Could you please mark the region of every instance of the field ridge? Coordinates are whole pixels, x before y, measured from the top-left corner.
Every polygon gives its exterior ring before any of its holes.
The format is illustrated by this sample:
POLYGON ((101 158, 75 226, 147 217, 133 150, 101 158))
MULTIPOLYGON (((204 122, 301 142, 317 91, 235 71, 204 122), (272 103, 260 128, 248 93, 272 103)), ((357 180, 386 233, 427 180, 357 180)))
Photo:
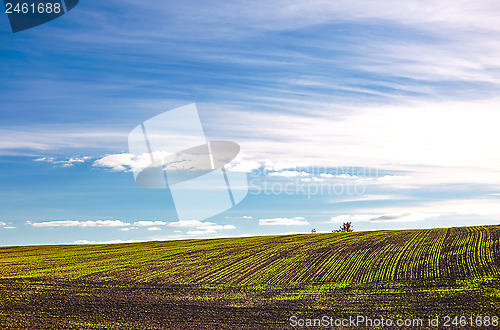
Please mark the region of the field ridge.
POLYGON ((363 283, 435 279, 459 279, 475 277, 497 277, 500 273, 500 253, 499 248, 500 226, 478 226, 435 229, 312 234, 170 241, 161 241, 126 244, 95 245, 0 247, 0 278, 31 278, 107 280, 185 284, 272 285, 293 285, 313 283, 363 283))

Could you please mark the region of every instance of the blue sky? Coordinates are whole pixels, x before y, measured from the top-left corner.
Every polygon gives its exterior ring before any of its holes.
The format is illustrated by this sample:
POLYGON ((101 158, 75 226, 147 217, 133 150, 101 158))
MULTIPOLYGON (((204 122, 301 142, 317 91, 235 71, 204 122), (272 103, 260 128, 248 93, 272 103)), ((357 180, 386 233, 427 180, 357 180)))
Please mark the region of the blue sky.
POLYGON ((0 169, 0 245, 51 244, 220 237, 319 231, 330 231, 351 220, 356 230, 419 228, 495 224, 500 220, 500 156, 498 149, 500 46, 499 5, 493 1, 468 2, 464 1, 409 1, 404 4, 393 1, 291 1, 173 2, 94 1, 83 0, 71 12, 44 25, 16 34, 10 32, 6 14, 0 15, 0 169), (138 124, 165 111, 196 102, 207 139, 237 141, 242 151, 229 170, 247 173, 251 191, 245 200, 235 207, 213 218, 178 221, 168 190, 145 189, 135 185, 126 136, 138 124))

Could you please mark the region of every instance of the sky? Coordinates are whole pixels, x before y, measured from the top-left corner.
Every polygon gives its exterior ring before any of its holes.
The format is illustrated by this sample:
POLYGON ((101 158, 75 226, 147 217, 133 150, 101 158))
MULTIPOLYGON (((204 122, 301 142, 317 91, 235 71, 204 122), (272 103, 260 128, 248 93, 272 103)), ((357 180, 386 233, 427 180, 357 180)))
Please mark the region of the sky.
MULTIPOLYGON (((346 1, 183 1, 106 1, 82 0, 72 11, 48 23, 16 34, 11 32, 6 14, 0 14, 0 246, 51 244, 85 244, 302 233, 331 231, 350 220, 355 230, 406 229, 499 224, 500 214, 500 129, 500 25, 498 19, 500 4, 495 1, 346 1), (141 161, 129 152, 128 135, 136 126, 166 111, 195 102, 207 141, 228 140, 240 144, 240 155, 226 167, 228 173, 244 173, 248 180, 248 196, 235 206, 210 218, 179 219, 170 189, 148 189, 136 185, 133 172, 141 161)), ((208 201, 191 207, 200 211, 210 206, 208 201)))

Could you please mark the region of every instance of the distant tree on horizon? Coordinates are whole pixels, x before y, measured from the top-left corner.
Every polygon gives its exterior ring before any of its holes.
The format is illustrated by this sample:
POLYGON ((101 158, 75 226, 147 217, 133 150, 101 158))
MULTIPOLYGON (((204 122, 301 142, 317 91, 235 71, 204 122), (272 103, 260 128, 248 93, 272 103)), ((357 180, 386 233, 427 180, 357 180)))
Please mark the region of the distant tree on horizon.
POLYGON ((353 232, 352 226, 351 222, 346 222, 340 227, 341 228, 333 232, 353 232))
POLYGON ((311 234, 315 234, 316 233, 316 229, 314 228, 311 230, 311 234))

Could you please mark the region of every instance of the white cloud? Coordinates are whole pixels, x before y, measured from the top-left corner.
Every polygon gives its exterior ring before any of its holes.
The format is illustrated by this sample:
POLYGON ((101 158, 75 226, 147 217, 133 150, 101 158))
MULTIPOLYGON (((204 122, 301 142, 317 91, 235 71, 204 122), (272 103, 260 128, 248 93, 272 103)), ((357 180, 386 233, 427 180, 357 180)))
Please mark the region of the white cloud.
POLYGON ((159 221, 140 221, 132 223, 134 224, 132 225, 136 226, 141 227, 148 226, 164 226, 168 224, 167 222, 159 221))
POLYGON ((248 173, 261 167, 261 163, 254 161, 244 161, 240 162, 232 162, 224 167, 230 171, 237 172, 246 172, 248 173))
POLYGON ((208 230, 229 230, 237 228, 233 225, 221 225, 210 223, 206 223, 202 226, 199 226, 195 228, 201 229, 205 228, 208 230))
POLYGON ((183 234, 178 234, 181 232, 171 235, 158 235, 150 236, 150 239, 155 240, 159 240, 163 241, 168 240, 187 240, 195 238, 219 238, 242 237, 250 237, 255 236, 260 234, 251 233, 245 232, 247 233, 230 234, 227 232, 210 234, 205 231, 190 230, 189 233, 183 234))
POLYGON ((357 211, 361 210, 365 213, 345 214, 331 217, 329 223, 358 222, 380 223, 401 222, 415 222, 442 217, 468 216, 481 218, 488 222, 495 221, 500 215, 500 204, 497 199, 491 199, 486 198, 482 199, 462 199, 439 201, 421 202, 406 206, 371 206, 364 209, 357 204, 356 209, 357 211))
POLYGON ((404 179, 405 177, 406 176, 396 175, 385 175, 383 176, 378 178, 374 178, 377 180, 382 182, 395 181, 400 179, 404 179))
POLYGON ((277 176, 290 178, 295 177, 302 177, 309 176, 310 174, 304 171, 298 171, 292 170, 294 171, 286 170, 285 171, 277 172, 271 172, 267 174, 270 176, 277 176))
POLYGON ((357 179, 358 177, 359 176, 348 174, 342 174, 334 176, 337 178, 346 179, 357 179))
POLYGON ((313 177, 309 178, 304 178, 300 180, 303 182, 321 182, 326 181, 323 178, 313 177))
MULTIPOLYGON (((227 128, 237 130, 243 135, 248 136, 246 140, 239 141, 240 146, 257 159, 275 158, 287 160, 291 163, 305 159, 319 167, 341 167, 346 165, 401 172, 405 175, 389 176, 373 179, 373 183, 391 185, 421 185, 444 183, 479 183, 500 185, 500 153, 495 152, 492 143, 500 140, 500 131, 495 126, 500 120, 500 99, 470 102, 463 101, 451 102, 414 102, 403 105, 377 106, 367 106, 349 111, 342 117, 337 116, 335 107, 331 106, 331 115, 325 112, 316 116, 281 114, 258 114, 242 113, 238 114, 241 127, 237 124, 227 128)), ((276 176, 297 176, 300 171, 286 170, 280 174, 269 174, 276 176)), ((368 178, 350 176, 346 174, 343 178, 369 181, 368 178)), ((327 172, 322 178, 330 178, 327 172)))
POLYGON ((423 203, 415 209, 421 212, 430 212, 445 215, 452 215, 456 214, 461 215, 473 215, 492 216, 496 217, 500 216, 500 204, 498 199, 482 198, 484 199, 460 199, 441 201, 436 201, 423 203))
POLYGON ((34 223, 28 222, 29 225, 39 228, 44 227, 115 227, 130 226, 130 223, 126 223, 119 220, 93 220, 95 221, 90 220, 86 221, 68 220, 62 220, 60 221, 50 221, 34 223))
POLYGON ((395 6, 394 0, 361 0, 355 2, 344 0, 334 2, 319 0, 310 1, 306 3, 298 0, 292 1, 252 2, 250 9, 243 11, 240 7, 242 2, 235 2, 224 6, 224 12, 207 7, 203 7, 225 21, 232 19, 234 23, 241 22, 254 26, 276 29, 286 29, 314 24, 336 21, 363 19, 378 19, 394 21, 403 24, 414 25, 421 28, 431 28, 427 25, 445 27, 457 27, 470 29, 499 30, 495 14, 500 10, 497 2, 489 0, 474 2, 459 0, 454 1, 446 0, 441 1, 438 7, 434 2, 427 0, 416 1, 412 0, 407 1, 404 6, 395 6))
POLYGON ((63 160, 60 160, 55 157, 43 157, 34 159, 35 162, 46 162, 50 163, 64 167, 70 167, 77 163, 83 163, 93 158, 93 157, 88 156, 84 156, 82 157, 69 157, 63 160))
POLYGON ((162 229, 158 227, 150 227, 146 230, 151 231, 161 231, 162 229))
POLYGON ((241 218, 246 219, 251 219, 254 217, 250 216, 244 216, 241 218))
POLYGON ((205 235, 214 234, 218 233, 218 230, 234 229, 236 227, 229 225, 228 226, 218 227, 197 227, 196 226, 197 230, 193 230, 187 231, 187 234, 190 235, 205 235))
MULTIPOLYGON (((326 99, 320 107, 296 103, 303 109, 314 109, 315 117, 308 112, 301 115, 286 115, 245 113, 239 120, 245 124, 234 128, 242 138, 241 148, 261 159, 272 158, 286 160, 289 164, 306 159, 318 165, 333 165, 346 164, 373 166, 393 170, 408 170, 407 177, 381 179, 377 181, 389 185, 421 186, 442 183, 468 182, 500 185, 499 156, 494 142, 499 140, 498 128, 494 127, 500 117, 485 110, 489 108, 496 111, 500 108, 498 100, 483 102, 420 102, 388 107, 367 105, 338 114, 337 107, 326 99)), ((368 55, 360 62, 354 64, 362 73, 367 71, 418 80, 413 87, 432 95, 439 87, 436 81, 446 81, 441 86, 451 91, 459 84, 447 85, 451 82, 474 81, 484 83, 498 84, 499 51, 497 33, 500 28, 497 15, 500 4, 494 1, 443 1, 437 6, 431 1, 409 1, 401 6, 394 6, 394 1, 321 1, 303 2, 293 1, 255 2, 248 4, 252 10, 241 10, 242 2, 232 2, 221 9, 202 5, 192 17, 202 17, 231 26, 228 21, 239 25, 280 30, 324 22, 340 23, 351 20, 385 24, 395 22, 405 28, 410 27, 416 39, 433 39, 433 42, 409 40, 389 42, 383 40, 367 43, 363 40, 352 45, 368 55), (431 38, 426 34, 421 31, 433 31, 431 38), (200 15, 206 9, 210 14, 200 15), (477 29, 481 32, 471 36, 477 29)), ((100 145, 102 138, 111 135, 104 131, 94 134, 67 135, 72 130, 47 129, 43 134, 17 128, 0 134, 4 138, 0 143, 4 148, 28 147, 37 149, 100 145)), ((102 158, 102 165, 116 170, 126 170, 135 166, 126 156, 119 156, 123 159, 102 158)), ((397 94, 405 88, 402 84, 386 85, 397 94)), ((265 105, 282 102, 276 98, 259 100, 265 105)), ((275 165, 273 170, 294 169, 293 165, 275 165)), ((111 138, 119 145, 128 132, 111 138)), ((258 161, 240 166, 244 171, 258 165, 258 161)), ((397 32, 392 38, 400 33, 405 40, 405 31, 391 26, 397 32)), ((337 88, 329 80, 322 85, 337 88)), ((287 103, 282 103, 281 109, 287 109, 287 103)), ((307 84, 316 82, 306 77, 307 84)), ((294 66, 285 60, 287 67, 294 66)), ((298 55, 315 56, 311 53, 298 55)), ((322 51, 321 55, 330 53, 322 51)), ((227 131, 218 127, 221 132, 227 131)))
MULTIPOLYGON (((244 172, 248 173, 260 168, 263 167, 268 171, 274 171, 269 175, 274 176, 294 177, 297 176, 307 176, 307 172, 301 172, 286 170, 283 169, 291 169, 295 168, 299 165, 282 162, 275 163, 270 160, 261 161, 236 159, 224 166, 228 171, 237 172, 244 172)), ((151 164, 151 157, 149 153, 145 153, 138 156, 133 154, 125 153, 119 154, 111 154, 94 161, 94 166, 98 167, 109 168, 116 171, 136 171, 144 168, 151 164)), ((152 153, 155 159, 160 159, 169 155, 169 153, 157 151, 152 153)), ((249 157, 247 154, 243 157, 249 157)), ((176 164, 180 162, 172 162, 176 164)))
MULTIPOLYGON (((100 167, 109 168, 115 171, 138 171, 143 169, 151 164, 151 155, 148 153, 144 153, 140 155, 136 155, 128 153, 122 153, 120 154, 111 154, 96 160, 94 163, 94 167, 100 167)), ((152 153, 155 159, 161 159, 169 155, 167 152, 161 152, 157 151, 152 153)))
POLYGON ((110 148, 116 148, 127 132, 113 131, 109 129, 97 130, 78 127, 70 127, 66 124, 63 126, 56 125, 49 127, 45 125, 24 127, 19 127, 0 128, 0 135, 2 138, 0 141, 0 154, 11 154, 15 151, 30 150, 42 151, 72 148, 79 148, 84 149, 88 152, 90 150, 110 148))
POLYGON ((355 222, 366 222, 379 217, 382 215, 366 214, 355 214, 353 215, 341 215, 333 217, 331 217, 330 222, 333 223, 355 222))
POLYGON ((164 169, 169 170, 174 170, 211 169, 211 165, 207 164, 205 155, 190 155, 189 157, 185 155, 178 155, 165 151, 155 151, 151 153, 144 153, 140 155, 136 155, 128 153, 114 154, 108 155, 99 159, 94 162, 94 166, 97 167, 109 168, 116 171, 131 171, 138 172, 151 165, 151 157, 156 160, 164 159, 169 156, 169 163, 164 165, 164 169))
POLYGON ((266 159, 263 163, 264 167, 265 170, 270 171, 276 171, 278 172, 286 170, 290 170, 295 169, 299 167, 307 167, 306 163, 302 162, 298 163, 299 162, 290 163, 292 162, 279 161, 275 162, 270 159, 266 159))
MULTIPOLYGON (((335 175, 330 173, 322 173, 321 172, 320 177, 325 178, 331 178, 350 179, 357 179, 358 177, 358 175, 350 174, 346 173, 338 174, 335 175)), ((368 174, 371 172, 367 171, 367 173, 362 173, 364 174, 368 174)))
POLYGON ((410 222, 421 221, 431 217, 436 216, 436 214, 414 213, 406 213, 404 214, 364 214, 344 215, 336 216, 331 218, 330 221, 332 223, 338 223, 340 224, 346 222, 363 222, 378 223, 401 222, 410 222))
POLYGON ((346 197, 342 196, 338 196, 338 198, 331 200, 330 203, 340 203, 355 202, 372 201, 401 200, 406 200, 415 199, 411 197, 406 195, 400 195, 378 194, 363 194, 365 195, 357 196, 348 196, 346 197))
POLYGON ((138 229, 135 227, 127 227, 123 228, 119 228, 118 230, 123 231, 129 231, 134 229, 138 229))
POLYGON ((288 226, 309 225, 309 222, 305 221, 306 220, 302 217, 295 217, 291 218, 277 218, 263 219, 259 219, 259 225, 264 226, 283 225, 288 226))
MULTIPOLYGON (((500 133, 493 124, 500 121, 500 99, 482 101, 432 102, 409 102, 404 105, 376 106, 366 106, 344 111, 346 115, 339 117, 334 106, 328 106, 331 115, 325 110, 315 116, 282 114, 258 114, 246 112, 238 113, 238 117, 231 118, 232 127, 220 127, 224 131, 237 131, 248 138, 237 141, 247 153, 254 155, 254 160, 244 160, 253 164, 245 169, 256 168, 259 163, 270 171, 270 177, 309 178, 310 174, 304 171, 294 170, 304 159, 318 167, 340 167, 348 165, 404 172, 404 176, 398 175, 388 175, 377 178, 360 177, 352 174, 342 174, 320 173, 318 178, 356 180, 368 183, 401 186, 447 183, 473 183, 500 184, 500 154, 493 152, 489 141, 500 141, 500 133), (269 161, 270 157, 287 160, 276 163, 269 161), (296 130, 302 131, 300 135, 296 136, 296 130)), ((143 164, 134 165, 136 161, 131 154, 109 155, 95 162, 121 171, 143 164)))
POLYGON ((179 220, 181 221, 173 222, 169 223, 168 226, 173 227, 195 227, 203 225, 204 223, 200 221, 196 220, 179 220))
POLYGON ((0 221, 0 226, 3 226, 3 229, 16 229, 16 227, 12 226, 11 223, 7 223, 3 221, 0 221))
MULTIPOLYGON (((498 3, 493 0, 485 0, 473 2, 461 0, 442 0, 437 7, 435 2, 428 0, 411 0, 405 1, 404 5, 395 5, 394 0, 361 0, 357 1, 339 0, 334 2, 323 0, 313 0, 306 2, 298 0, 277 0, 272 2, 260 1, 232 1, 215 6, 210 2, 201 3, 195 7, 187 3, 180 3, 173 8, 167 4, 158 6, 154 9, 159 16, 163 18, 167 14, 179 20, 172 20, 169 24, 177 23, 181 26, 189 25, 196 33, 201 33, 206 29, 207 23, 211 23, 213 28, 217 28, 215 36, 219 37, 223 33, 237 33, 239 28, 246 31, 250 27, 254 29, 277 30, 291 30, 310 25, 333 22, 338 23, 365 20, 371 23, 380 21, 397 23, 435 31, 438 27, 442 29, 454 28, 466 31, 479 29, 487 31, 499 31, 496 14, 500 9, 498 3), (189 17, 181 14, 190 13, 189 17), (228 30, 229 25, 234 28, 228 30)), ((132 8, 137 10, 137 6, 141 6, 140 12, 151 9, 146 4, 128 1, 132 8)), ((170 37, 168 29, 174 27, 161 21, 164 35, 170 37)), ((137 36, 142 37, 151 35, 151 31, 138 31, 137 36)), ((159 19, 155 14, 150 20, 159 19)))
POLYGON ((77 244, 93 244, 97 243, 95 241, 83 240, 76 240, 72 243, 77 244))
POLYGON ((236 227, 233 225, 222 225, 211 222, 204 222, 196 220, 181 220, 179 221, 170 223, 167 225, 171 227, 182 228, 194 228, 197 230, 191 230, 186 233, 189 235, 201 235, 214 234, 218 232, 218 231, 235 229, 236 227))
MULTIPOLYGON (((127 153, 122 153, 120 154, 116 154, 108 155, 99 159, 94 162, 94 166, 99 167, 103 167, 110 168, 116 171, 127 171, 135 165, 135 160, 133 159, 137 156, 127 153)), ((150 164, 150 159, 149 161, 147 164, 150 164)))

